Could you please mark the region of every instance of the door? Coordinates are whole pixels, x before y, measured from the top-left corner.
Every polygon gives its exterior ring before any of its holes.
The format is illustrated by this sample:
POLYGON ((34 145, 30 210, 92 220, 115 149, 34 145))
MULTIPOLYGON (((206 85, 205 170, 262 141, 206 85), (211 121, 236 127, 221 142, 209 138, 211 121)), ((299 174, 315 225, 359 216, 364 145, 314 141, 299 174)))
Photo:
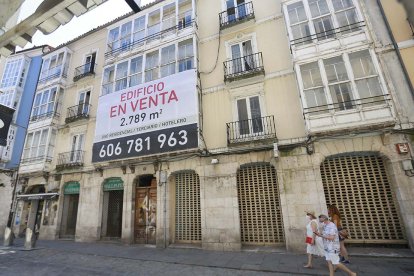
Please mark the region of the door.
POLYGON ((93 73, 94 71, 95 61, 96 57, 96 53, 92 53, 92 54, 86 56, 85 59, 85 64, 84 73, 93 73))
POLYGON ((106 237, 120 238, 122 231, 122 222, 123 200, 123 190, 116 190, 108 192, 108 207, 106 231, 106 237))
POLYGON ((76 232, 76 226, 78 209, 79 199, 79 194, 72 194, 70 195, 65 195, 64 197, 63 218, 66 220, 62 223, 61 236, 63 238, 68 237, 74 237, 76 232))
POLYGON ((155 244, 156 240, 156 215, 157 193, 156 180, 154 179, 152 187, 137 187, 136 190, 135 213, 135 242, 143 244, 155 244))
POLYGON ((253 70, 256 66, 255 65, 253 54, 252 44, 251 40, 250 40, 232 45, 231 48, 232 62, 233 62, 232 66, 233 74, 241 73, 242 72, 249 71, 253 70))
POLYGON ((72 143, 70 157, 70 162, 73 163, 82 162, 82 153, 84 138, 84 134, 77 134, 79 135, 74 135, 72 138, 72 143))
POLYGON ((253 96, 237 100, 238 124, 238 129, 240 137, 247 137, 253 135, 258 135, 262 134, 264 130, 263 127, 261 111, 259 96, 253 96))
POLYGON ((246 8, 245 1, 243 0, 227 0, 226 2, 227 8, 228 23, 229 22, 231 22, 242 19, 246 16, 246 8))
POLYGON ((91 91, 84 91, 79 94, 77 116, 84 116, 89 114, 90 93, 90 92, 91 91))

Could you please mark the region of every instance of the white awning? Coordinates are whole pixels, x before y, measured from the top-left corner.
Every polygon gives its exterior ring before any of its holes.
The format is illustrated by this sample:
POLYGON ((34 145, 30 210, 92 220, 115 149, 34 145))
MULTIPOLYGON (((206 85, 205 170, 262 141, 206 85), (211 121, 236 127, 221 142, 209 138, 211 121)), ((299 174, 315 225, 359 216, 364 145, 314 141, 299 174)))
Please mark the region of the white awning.
POLYGON ((17 195, 17 197, 15 198, 22 200, 39 200, 48 199, 52 199, 60 195, 58 194, 60 193, 40 193, 36 194, 27 194, 17 195))

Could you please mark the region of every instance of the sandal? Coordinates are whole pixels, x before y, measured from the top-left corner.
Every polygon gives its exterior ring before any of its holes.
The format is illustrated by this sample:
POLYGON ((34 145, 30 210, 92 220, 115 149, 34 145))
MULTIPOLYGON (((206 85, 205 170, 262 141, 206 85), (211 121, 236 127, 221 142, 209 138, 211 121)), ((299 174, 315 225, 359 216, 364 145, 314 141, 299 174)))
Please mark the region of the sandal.
POLYGON ((302 266, 305 268, 309 268, 309 269, 313 268, 312 265, 306 265, 302 266))

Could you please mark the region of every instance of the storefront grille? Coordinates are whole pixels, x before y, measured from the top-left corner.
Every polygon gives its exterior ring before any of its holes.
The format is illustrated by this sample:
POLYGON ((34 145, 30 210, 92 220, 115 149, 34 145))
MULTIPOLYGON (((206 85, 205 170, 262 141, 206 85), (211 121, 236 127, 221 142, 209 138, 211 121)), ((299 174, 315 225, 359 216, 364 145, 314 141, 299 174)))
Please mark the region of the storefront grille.
POLYGON ((366 154, 359 156, 344 156, 329 158, 324 161, 321 166, 321 175, 327 204, 335 204, 341 213, 342 222, 342 226, 348 230, 351 236, 348 242, 355 243, 369 243, 373 244, 384 243, 406 243, 405 233, 402 222, 399 215, 394 193, 387 175, 384 162, 382 158, 378 156, 366 154))
POLYGON ((283 222, 281 209, 275 168, 269 164, 253 164, 242 166, 238 172, 237 177, 238 199, 240 216, 241 232, 241 239, 242 243, 247 244, 265 245, 280 244, 284 243, 284 239, 283 222))
POLYGON ((175 222, 175 238, 176 242, 196 242, 201 241, 201 220, 200 197, 200 184, 199 177, 196 173, 188 172, 180 173, 175 175, 176 191, 176 199, 175 222))
POLYGON ((122 220, 123 198, 123 190, 115 190, 109 192, 109 199, 107 202, 108 206, 107 207, 108 212, 107 223, 107 229, 106 236, 109 237, 121 237, 122 225, 122 220))

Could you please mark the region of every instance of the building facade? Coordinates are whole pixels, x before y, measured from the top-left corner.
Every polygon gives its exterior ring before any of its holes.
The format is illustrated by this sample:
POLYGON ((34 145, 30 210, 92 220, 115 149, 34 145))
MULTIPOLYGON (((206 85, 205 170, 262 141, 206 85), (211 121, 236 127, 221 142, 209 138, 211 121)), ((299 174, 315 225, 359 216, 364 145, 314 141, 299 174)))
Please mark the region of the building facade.
POLYGON ((396 244, 413 247, 414 224, 412 162, 413 99, 395 50, 378 5, 372 1, 342 0, 224 1, 164 0, 145 6, 142 12, 125 16, 72 41, 43 56, 43 65, 34 103, 20 171, 26 194, 20 196, 18 207, 22 218, 19 230, 36 227, 44 239, 72 238, 78 241, 120 240, 126 243, 154 244, 160 247, 181 244, 215 250, 240 250, 247 246, 280 246, 296 252, 303 249, 304 211, 326 212, 327 204, 337 204, 343 215, 343 224, 351 233, 353 244, 396 244))
POLYGON ((9 57, 4 59, 0 89, 1 93, 0 98, 0 104, 8 107, 14 110, 13 118, 9 130, 7 140, 7 146, 0 146, 0 164, 1 168, 0 181, 3 185, 0 189, 0 196, 1 200, 0 215, 1 219, 0 224, 0 234, 2 234, 6 225, 12 199, 12 192, 17 176, 21 156, 26 135, 26 130, 28 125, 30 112, 39 75, 42 59, 41 57, 45 48, 42 46, 15 53, 9 57))

